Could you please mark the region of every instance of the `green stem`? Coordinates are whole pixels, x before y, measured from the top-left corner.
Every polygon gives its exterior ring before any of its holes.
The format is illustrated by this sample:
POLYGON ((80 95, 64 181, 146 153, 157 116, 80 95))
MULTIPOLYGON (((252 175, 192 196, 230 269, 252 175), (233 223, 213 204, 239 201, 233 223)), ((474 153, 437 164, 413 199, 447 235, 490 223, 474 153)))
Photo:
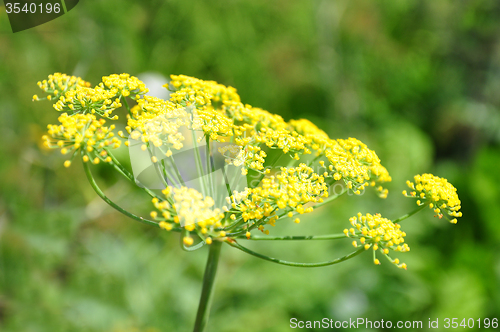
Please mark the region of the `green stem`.
POLYGON ((208 187, 207 191, 208 189, 208 195, 210 195, 214 200, 215 198, 215 192, 213 175, 214 169, 214 165, 211 157, 210 146, 210 140, 209 136, 205 133, 206 145, 206 158, 207 176, 209 189, 208 187))
POLYGON ((238 218, 232 223, 226 226, 227 227, 222 227, 222 228, 218 230, 221 230, 228 231, 233 229, 238 226, 239 226, 244 223, 244 221, 242 217, 238 218))
POLYGON ((120 173, 124 176, 130 181, 134 183, 135 183, 135 180, 133 176, 128 170, 124 168, 121 164, 116 158, 113 154, 110 149, 106 148, 103 150, 106 150, 107 154, 112 160, 112 166, 120 173))
POLYGON ((161 167, 161 171, 162 171, 166 179, 170 181, 173 187, 177 187, 177 183, 174 181, 173 180, 174 178, 172 174, 170 173, 165 165, 165 159, 161 159, 161 160, 159 163, 161 167))
MULTIPOLYGON (((124 167, 121 164, 112 153, 108 148, 105 149, 112 160, 112 163, 110 163, 118 172, 124 176, 130 181, 136 185, 138 185, 137 184, 133 175, 124 167)), ((145 191, 152 197, 157 197, 157 195, 149 189, 147 188, 141 188, 145 191)))
MULTIPOLYGON (((125 210, 112 201, 104 194, 95 181, 91 173, 88 163, 83 162, 83 166, 87 177, 90 184, 96 193, 108 204, 115 209, 128 217, 140 222, 157 227, 159 227, 159 223, 135 215, 125 210)), ((175 228, 171 231, 178 231, 180 230, 175 228)))
POLYGON ((204 175, 200 152, 196 136, 195 130, 191 129, 193 144, 195 148, 196 152, 195 153, 195 157, 197 170, 199 177, 198 177, 200 184, 201 190, 203 195, 206 196, 210 193, 206 192, 207 184, 206 186, 204 175))
POLYGON ((202 240, 198 243, 189 247, 185 245, 182 241, 182 236, 181 238, 181 245, 182 249, 188 252, 192 252, 197 250, 201 248, 205 245, 206 245, 206 242, 202 240))
POLYGON ((178 179, 180 184, 183 186, 185 186, 185 183, 177 166, 173 157, 171 156, 167 158, 169 159, 169 161, 173 168, 178 179))
POLYGON ((307 164, 307 166, 311 167, 313 163, 319 159, 324 155, 320 154, 319 155, 314 158, 315 159, 310 160, 307 164))
MULTIPOLYGON (((247 240, 254 240, 258 241, 267 240, 322 240, 343 239, 348 238, 344 233, 340 233, 338 234, 320 235, 298 236, 252 236, 247 240)), ((244 236, 237 236, 236 238, 244 239, 248 239, 244 236)))
POLYGON ((259 258, 273 262, 278 264, 297 267, 317 267, 333 265, 345 261, 358 255, 367 250, 363 247, 359 248, 358 250, 351 253, 342 257, 329 261, 320 262, 316 263, 307 263, 291 262, 264 255, 253 251, 245 247, 240 245, 235 241, 234 242, 226 241, 229 245, 249 254, 259 258))
POLYGON ((403 220, 408 218, 425 208, 425 207, 429 205, 428 203, 425 203, 413 211, 404 215, 393 221, 393 223, 397 223, 403 221, 403 220))
POLYGON ((130 117, 132 117, 132 113, 130 108, 126 100, 126 97, 123 97, 123 101, 130 117))
MULTIPOLYGON (((168 183, 166 179, 166 173, 162 173, 162 172, 158 163, 158 161, 154 162, 152 162, 156 173, 163 183, 163 184, 167 189, 169 187, 168 183)), ((151 159, 155 155, 153 154, 154 146, 149 146, 147 150, 151 159)), ((176 182, 172 182, 173 184, 176 182)))
POLYGON ((201 295, 197 314, 194 328, 193 332, 203 332, 207 324, 210 311, 211 301, 213 296, 214 288, 214 283, 216 275, 222 242, 218 241, 214 241, 210 246, 209 250, 209 254, 205 270, 203 281, 202 291, 201 295))

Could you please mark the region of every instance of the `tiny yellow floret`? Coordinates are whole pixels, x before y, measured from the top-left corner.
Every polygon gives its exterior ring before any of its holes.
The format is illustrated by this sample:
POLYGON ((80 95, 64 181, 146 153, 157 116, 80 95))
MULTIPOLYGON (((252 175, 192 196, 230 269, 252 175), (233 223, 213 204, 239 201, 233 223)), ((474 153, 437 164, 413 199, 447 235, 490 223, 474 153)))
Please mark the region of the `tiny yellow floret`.
POLYGON ((193 238, 189 237, 185 237, 183 238, 183 242, 186 246, 190 246, 192 245, 194 241, 193 238))

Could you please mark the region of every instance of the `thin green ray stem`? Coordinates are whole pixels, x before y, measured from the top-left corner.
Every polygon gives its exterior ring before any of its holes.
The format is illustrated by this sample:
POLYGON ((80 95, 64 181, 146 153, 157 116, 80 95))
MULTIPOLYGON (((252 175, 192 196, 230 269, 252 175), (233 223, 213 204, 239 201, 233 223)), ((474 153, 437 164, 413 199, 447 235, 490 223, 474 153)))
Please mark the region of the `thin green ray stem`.
POLYGON ((216 230, 222 230, 227 231, 231 230, 236 227, 244 223, 244 222, 243 218, 239 217, 241 218, 237 218, 234 222, 230 224, 225 227, 218 229, 216 230))
POLYGON ((176 184, 178 184, 174 181, 173 180, 174 177, 173 176, 168 170, 168 169, 165 165, 165 159, 161 159, 160 163, 161 169, 163 173, 169 182, 170 181, 172 184, 172 186, 177 187, 176 184))
POLYGON ((127 101, 126 102, 126 97, 123 97, 123 101, 130 117, 132 117, 132 113, 127 101))
MULTIPOLYGON (((159 227, 159 223, 151 220, 146 219, 142 217, 137 216, 134 214, 127 211, 109 199, 103 192, 97 184, 91 173, 88 163, 83 162, 83 166, 87 177, 90 184, 96 193, 109 205, 126 216, 139 222, 157 227, 159 227)), ((180 231, 180 229, 173 228, 172 231, 180 231)))
POLYGON ((322 157, 324 156, 321 154, 319 154, 319 155, 314 158, 315 159, 310 160, 307 164, 308 167, 311 167, 314 162, 315 162, 322 157))
POLYGON ((108 156, 110 156, 110 157, 112 161, 112 165, 115 169, 129 180, 132 182, 135 182, 133 175, 126 169, 121 165, 121 164, 116 158, 109 148, 103 148, 105 149, 108 156))
POLYGON ((413 211, 402 216, 395 220, 393 220, 393 223, 398 223, 410 217, 423 209, 429 205, 429 203, 425 203, 413 211))
POLYGON ((179 181, 182 186, 185 186, 185 183, 177 166, 173 157, 174 156, 169 156, 171 157, 168 157, 170 163, 175 172, 175 174, 177 177, 179 181))
POLYGON ((248 239, 244 236, 238 236, 235 238, 243 239, 259 241, 272 240, 327 240, 340 239, 344 239, 348 238, 344 233, 340 233, 338 234, 319 235, 299 236, 263 236, 255 235, 257 236, 252 236, 248 239))
MULTIPOLYGON (((111 164, 116 170, 130 181, 135 184, 137 184, 133 175, 124 167, 121 164, 110 150, 106 148, 105 150, 107 151, 108 156, 110 156, 112 160, 111 164)), ((158 196, 157 195, 149 189, 147 188, 141 188, 149 195, 154 198, 158 196)))
POLYGON ((147 149, 154 167, 155 171, 157 175, 161 180, 166 189, 167 188, 169 187, 168 183, 166 179, 167 174, 162 172, 158 163, 158 161, 153 161, 152 158, 154 157, 156 158, 153 153, 154 146, 149 146, 148 149, 147 149))
POLYGON ((213 172, 215 171, 210 149, 210 139, 208 134, 205 134, 206 146, 206 158, 207 174, 208 184, 209 188, 208 189, 210 195, 214 200, 215 198, 215 190, 214 185, 213 172))
POLYGON ((183 239, 189 235, 189 231, 186 230, 184 226, 181 231, 181 235, 180 240, 181 248, 186 251, 190 252, 198 250, 206 244, 202 237, 200 236, 201 241, 195 245, 190 246, 186 246, 183 240, 183 239))
POLYGON ((301 267, 319 267, 332 265, 337 264, 352 258, 360 254, 365 251, 366 251, 364 247, 362 247, 355 251, 349 254, 339 258, 333 260, 315 263, 308 263, 292 262, 279 259, 272 257, 267 256, 253 251, 239 244, 235 241, 225 241, 231 246, 256 257, 279 264, 288 266, 301 267))
POLYGON ((193 144, 196 150, 195 155, 196 166, 198 174, 198 178, 203 196, 208 196, 208 192, 206 192, 206 188, 207 186, 205 182, 205 180, 203 168, 203 164, 202 164, 200 151, 198 143, 196 136, 195 130, 191 128, 193 144))
POLYGON ((218 265, 222 243, 223 242, 218 241, 214 241, 209 248, 209 253, 204 275, 203 282, 202 291, 201 295, 197 314, 194 328, 193 332, 203 332, 207 324, 212 300, 214 291, 214 286, 218 265))
POLYGON ((193 245, 189 247, 182 243, 182 249, 188 252, 192 252, 197 250, 201 248, 206 245, 206 242, 202 240, 203 241, 201 241, 195 245, 193 245))

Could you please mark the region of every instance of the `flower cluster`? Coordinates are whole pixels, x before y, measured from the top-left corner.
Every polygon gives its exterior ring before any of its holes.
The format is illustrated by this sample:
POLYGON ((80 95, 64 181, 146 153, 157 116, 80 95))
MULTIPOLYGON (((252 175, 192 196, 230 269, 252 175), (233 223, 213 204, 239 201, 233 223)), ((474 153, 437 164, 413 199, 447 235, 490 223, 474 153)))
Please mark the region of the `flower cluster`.
POLYGON ((220 140, 218 136, 228 137, 233 135, 233 124, 232 120, 220 113, 215 110, 208 108, 198 109, 193 112, 193 122, 192 126, 193 130, 202 129, 205 134, 215 141, 220 140))
MULTIPOLYGON (((328 189, 323 177, 314 172, 312 168, 300 163, 299 167, 294 167, 288 168, 282 167, 278 174, 263 178, 261 183, 258 187, 248 189, 248 196, 239 206, 235 206, 236 212, 230 217, 233 219, 242 218, 245 223, 249 222, 249 226, 256 225, 260 230, 264 230, 264 224, 267 223, 273 226, 278 219, 283 216, 293 217, 296 214, 308 213, 313 211, 313 206, 305 207, 306 204, 322 202, 324 198, 328 197, 328 189), (270 218, 264 222, 262 218, 270 218)), ((301 222, 298 218, 294 222, 301 222)))
MULTIPOLYGON (((108 148, 118 148, 121 144, 121 140, 114 134, 115 125, 105 126, 106 121, 102 118, 118 119, 117 115, 111 114, 114 110, 122 106, 120 99, 126 94, 122 92, 126 90, 137 95, 147 92, 143 83, 127 74, 109 76, 103 78, 104 82, 91 89, 90 84, 78 77, 57 73, 48 76, 48 80, 38 81, 38 85, 44 92, 49 93, 48 100, 57 97, 53 107, 58 111, 64 112, 58 118, 59 124, 48 125, 48 134, 43 136, 44 145, 49 148, 60 148, 63 154, 72 153, 71 159, 64 162, 64 166, 70 166, 72 157, 81 149, 84 163, 90 160, 95 163, 102 161, 111 162, 112 158, 109 154, 108 148)), ((33 100, 40 100, 36 95, 33 100)))
POLYGON ((131 138, 136 140, 141 139, 146 145, 150 143, 161 150, 165 149, 164 153, 169 153, 171 148, 178 150, 183 147, 182 141, 186 138, 179 131, 180 126, 186 126, 189 124, 188 115, 184 107, 169 101, 165 101, 159 98, 149 96, 145 96, 139 100, 137 105, 131 109, 131 116, 128 117, 126 130, 131 134, 131 138))
MULTIPOLYGON (((239 166, 243 164, 245 158, 243 150, 238 145, 230 144, 218 148, 218 152, 225 157, 225 162, 230 165, 239 166)), ((246 175, 247 171, 245 170, 244 175, 246 175)))
POLYGON ((316 156, 320 156, 331 144, 331 140, 326 133, 318 128, 318 127, 308 120, 304 119, 298 120, 291 120, 289 123, 289 130, 292 130, 304 136, 309 144, 311 149, 316 152, 316 156))
POLYGON ((203 104, 222 103, 229 101, 234 101, 239 102, 240 98, 235 89, 231 87, 227 87, 214 81, 206 81, 184 75, 171 75, 171 79, 170 83, 164 86, 174 91, 182 90, 181 91, 189 92, 193 95, 201 91, 205 92, 203 96, 207 98, 207 101, 203 102, 203 104))
MULTIPOLYGON (((348 185, 349 189, 353 189, 356 194, 360 194, 363 189, 367 186, 374 186, 378 183, 389 182, 392 180, 386 169, 381 165, 380 160, 374 151, 370 150, 364 143, 354 138, 350 138, 346 140, 339 138, 336 142, 332 142, 325 152, 325 154, 331 164, 329 168, 335 180, 344 179, 348 185)), ((388 190, 379 185, 377 189, 381 198, 387 198, 388 190)))
MULTIPOLYGON (((363 246, 367 251, 370 247, 375 251, 379 250, 383 254, 393 263, 397 265, 398 267, 406 269, 406 263, 399 264, 399 259, 393 259, 388 256, 389 252, 389 249, 399 252, 406 252, 410 250, 409 246, 404 242, 405 232, 401 231, 399 224, 394 224, 391 220, 384 218, 379 214, 372 215, 368 213, 365 216, 358 212, 358 215, 350 218, 350 222, 353 228, 348 229, 344 229, 344 234, 348 237, 357 239, 360 244, 355 240, 352 244, 356 247, 363 246)), ((374 256, 374 264, 379 265, 380 261, 374 256)))
POLYGON ((102 83, 99 85, 103 88, 109 89, 113 94, 125 97, 129 96, 138 99, 149 91, 146 87, 145 84, 136 77, 124 73, 119 75, 118 74, 114 74, 107 76, 102 77, 102 83))
MULTIPOLYGON (((69 76, 65 74, 59 73, 55 73, 48 76, 48 80, 39 81, 37 84, 44 92, 48 94, 46 99, 50 100, 55 97, 57 97, 69 90, 77 89, 75 88, 80 87, 90 87, 90 83, 85 81, 78 77, 74 76, 69 76)), ((33 100, 41 100, 37 95, 33 95, 33 100)))
MULTIPOLYGON (((113 133, 114 125, 108 127, 104 126, 106 120, 97 118, 92 114, 76 114, 71 116, 66 113, 62 113, 58 119, 61 125, 48 125, 48 134, 42 137, 45 146, 49 148, 60 148, 62 154, 74 153, 81 148, 84 149, 84 161, 88 161, 91 158, 94 163, 99 163, 100 159, 109 163, 111 160, 104 149, 107 147, 116 148, 120 146, 121 142, 113 133)), ((64 164, 67 168, 71 164, 71 160, 66 160, 64 164)))
POLYGON ((176 223, 183 225, 188 234, 183 239, 184 244, 188 246, 193 245, 193 240, 188 233, 195 230, 199 230, 198 235, 206 242, 210 244, 213 237, 225 236, 225 234, 214 230, 222 225, 220 221, 224 216, 219 209, 213 209, 214 203, 212 198, 207 196, 205 197, 195 189, 184 187, 178 188, 173 188, 169 187, 162 191, 166 199, 161 201, 157 198, 153 198, 153 202, 157 210, 159 210, 160 216, 157 211, 151 211, 151 216, 156 220, 160 221, 160 227, 167 230, 172 230, 176 223))
MULTIPOLYGON (((288 123, 279 116, 241 102, 235 88, 224 86, 212 81, 205 81, 182 75, 171 75, 172 80, 168 86, 174 92, 171 96, 171 101, 184 105, 193 105, 197 110, 193 119, 195 129, 200 129, 213 140, 234 136, 233 141, 242 147, 243 151, 248 151, 248 147, 258 151, 265 149, 277 149, 297 160, 304 155, 308 155, 315 151, 317 157, 325 156, 332 166, 330 171, 335 180, 343 179, 350 189, 359 194, 368 185, 374 186, 391 180, 389 173, 381 164, 378 156, 363 143, 356 139, 338 140, 330 139, 327 134, 305 119, 293 120, 288 123)), ((248 153, 249 160, 245 162, 248 168, 260 171, 264 168, 265 159, 256 158, 255 153, 248 153)), ((379 185, 377 189, 383 198, 387 197, 388 191, 379 185)))
MULTIPOLYGON (((120 102, 119 98, 115 98, 116 94, 115 92, 105 89, 100 86, 94 88, 84 87, 78 87, 72 90, 69 90, 63 95, 59 99, 54 105, 54 108, 58 111, 62 111, 86 114, 86 113, 97 114, 106 118, 110 118, 111 112, 123 105, 120 102)), ((117 120, 119 116, 115 115, 110 119, 114 120, 117 120)))
POLYGON ((409 194, 406 190, 402 193, 408 197, 413 197, 418 198, 417 203, 418 206, 428 205, 430 209, 432 209, 440 219, 444 217, 452 223, 457 223, 456 217, 461 217, 462 213, 460 212, 461 204, 457 194, 457 189, 450 183, 446 179, 435 176, 431 174, 414 175, 414 182, 408 181, 406 183, 411 190, 409 194))

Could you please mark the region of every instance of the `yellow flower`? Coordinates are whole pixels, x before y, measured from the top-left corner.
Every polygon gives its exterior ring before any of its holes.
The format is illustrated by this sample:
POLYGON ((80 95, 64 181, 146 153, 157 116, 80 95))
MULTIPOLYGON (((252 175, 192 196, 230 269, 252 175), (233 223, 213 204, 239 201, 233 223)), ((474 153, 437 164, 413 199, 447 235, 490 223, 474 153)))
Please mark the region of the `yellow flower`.
POLYGON ((109 90, 116 95, 120 95, 126 97, 128 96, 137 98, 138 97, 145 94, 149 91, 146 87, 144 83, 137 78, 128 74, 124 73, 125 74, 113 74, 109 76, 104 76, 100 85, 103 89, 105 87, 109 90))
POLYGON ((245 105, 238 101, 225 101, 222 107, 222 111, 240 127, 236 128, 243 134, 248 130, 247 134, 252 135, 254 134, 262 128, 270 128, 274 130, 285 129, 289 126, 280 115, 274 114, 262 109, 253 107, 250 105, 245 105))
MULTIPOLYGON (((346 140, 340 139, 332 142, 325 152, 325 154, 331 164, 330 173, 335 180, 344 179, 349 188, 358 194, 368 186, 373 186, 377 183, 391 182, 392 179, 385 167, 382 166, 380 160, 374 151, 370 150, 364 143, 354 138, 350 138, 346 140)), ((377 190, 382 198, 387 198, 388 190, 378 185, 377 190)))
POLYGON ((212 238, 224 237, 226 233, 214 231, 216 228, 221 226, 220 220, 222 219, 223 215, 219 209, 214 207, 214 200, 208 196, 204 196, 195 189, 184 187, 178 188, 169 187, 162 191, 167 200, 160 201, 156 198, 153 199, 153 204, 160 214, 154 211, 150 215, 155 219, 161 221, 160 227, 171 231, 173 224, 180 223, 189 232, 193 231, 196 229, 200 230, 203 234, 212 238))
POLYGON ((301 135, 296 132, 291 132, 285 129, 279 129, 275 130, 271 128, 262 127, 260 131, 254 139, 259 143, 265 144, 268 148, 278 148, 283 151, 284 154, 291 153, 301 153, 308 154, 312 152, 305 145, 309 142, 305 137, 301 135))
POLYGON ((198 109, 193 111, 192 129, 197 130, 201 129, 206 134, 213 140, 219 140, 219 136, 228 137, 233 135, 233 121, 225 115, 218 112, 212 109, 208 108, 204 108, 202 109, 198 109))
POLYGON ((267 223, 273 226, 278 218, 277 210, 285 210, 284 214, 289 215, 292 210, 298 212, 299 214, 313 212, 313 207, 304 208, 304 204, 321 202, 324 197, 328 197, 328 188, 324 181, 323 177, 314 172, 312 168, 300 163, 299 167, 289 168, 281 168, 281 172, 273 176, 265 177, 259 186, 248 189, 248 195, 237 208, 240 212, 241 216, 245 222, 251 220, 255 222, 263 218, 267 218, 267 223))
POLYGON ((144 143, 149 142, 158 148, 165 146, 167 150, 171 148, 178 150, 183 147, 184 136, 179 132, 179 128, 189 124, 189 115, 183 107, 170 101, 165 101, 159 98, 149 96, 145 96, 138 101, 138 105, 131 109, 132 116, 128 118, 127 125, 127 130, 133 139, 141 139, 144 143))
POLYGON ((457 194, 457 189, 450 183, 446 179, 435 176, 431 174, 414 175, 414 182, 408 181, 406 182, 408 186, 412 190, 409 194, 404 191, 403 194, 408 197, 418 197, 417 205, 428 204, 431 209, 433 209, 437 216, 440 218, 444 217, 452 223, 457 223, 456 217, 461 217, 462 213, 460 212, 461 204, 457 194), (444 215, 443 212, 447 212, 444 215))
MULTIPOLYGON (((48 134, 42 137, 45 146, 49 148, 61 148, 61 152, 64 154, 82 149, 87 153, 100 153, 105 147, 116 148, 120 146, 121 142, 113 133, 114 125, 108 127, 104 126, 106 120, 102 119, 97 120, 95 116, 91 114, 77 114, 70 116, 66 113, 62 113, 58 119, 61 125, 48 125, 48 134)), ((105 157, 105 155, 99 154, 99 158, 105 157)), ((69 163, 65 163, 65 166, 69 166, 69 163)))
MULTIPOLYGON (((90 87, 90 83, 83 80, 79 77, 66 75, 61 73, 53 73, 55 74, 49 75, 47 80, 40 81, 36 84, 44 91, 50 95, 46 98, 50 100, 52 96, 57 97, 61 96, 64 93, 69 90, 73 90, 79 87, 90 87)), ((35 100, 39 100, 39 98, 32 98, 35 100)))
MULTIPOLYGON (((53 106, 58 111, 68 111, 85 114, 88 113, 101 115, 101 116, 110 118, 111 112, 117 108, 121 107, 122 105, 114 92, 105 89, 98 86, 94 88, 81 87, 65 92, 53 106)), ((110 119, 116 120, 119 116, 115 116, 110 119)))
POLYGON ((324 151, 329 145, 331 140, 326 133, 318 128, 318 127, 308 120, 304 119, 294 120, 289 121, 289 128, 304 136, 307 141, 307 146, 312 150, 316 151, 317 155, 321 155, 324 151))
POLYGON ((206 81, 184 75, 171 75, 171 83, 164 85, 172 91, 182 91, 182 93, 173 98, 180 98, 181 101, 186 95, 190 96, 185 100, 197 103, 199 105, 212 104, 212 103, 216 104, 216 108, 226 101, 234 101, 239 102, 240 98, 235 88, 225 86, 214 81, 206 81), (196 97, 202 97, 204 100, 196 100, 196 97), (199 92, 199 95, 195 95, 199 92), (195 96, 195 97, 191 98, 191 96, 195 96))
MULTIPOLYGON (((388 255, 389 249, 400 252, 406 252, 410 250, 409 246, 404 242, 405 232, 401 231, 399 224, 394 224, 391 220, 384 218, 379 214, 372 215, 368 213, 365 216, 358 212, 358 215, 350 218, 350 222, 353 227, 348 230, 343 230, 347 237, 358 239, 365 247, 365 249, 373 248, 373 250, 378 250, 387 257, 400 268, 406 268, 406 264, 400 264, 398 259, 391 259, 388 255)), ((378 259, 374 263, 378 265, 378 259)))

